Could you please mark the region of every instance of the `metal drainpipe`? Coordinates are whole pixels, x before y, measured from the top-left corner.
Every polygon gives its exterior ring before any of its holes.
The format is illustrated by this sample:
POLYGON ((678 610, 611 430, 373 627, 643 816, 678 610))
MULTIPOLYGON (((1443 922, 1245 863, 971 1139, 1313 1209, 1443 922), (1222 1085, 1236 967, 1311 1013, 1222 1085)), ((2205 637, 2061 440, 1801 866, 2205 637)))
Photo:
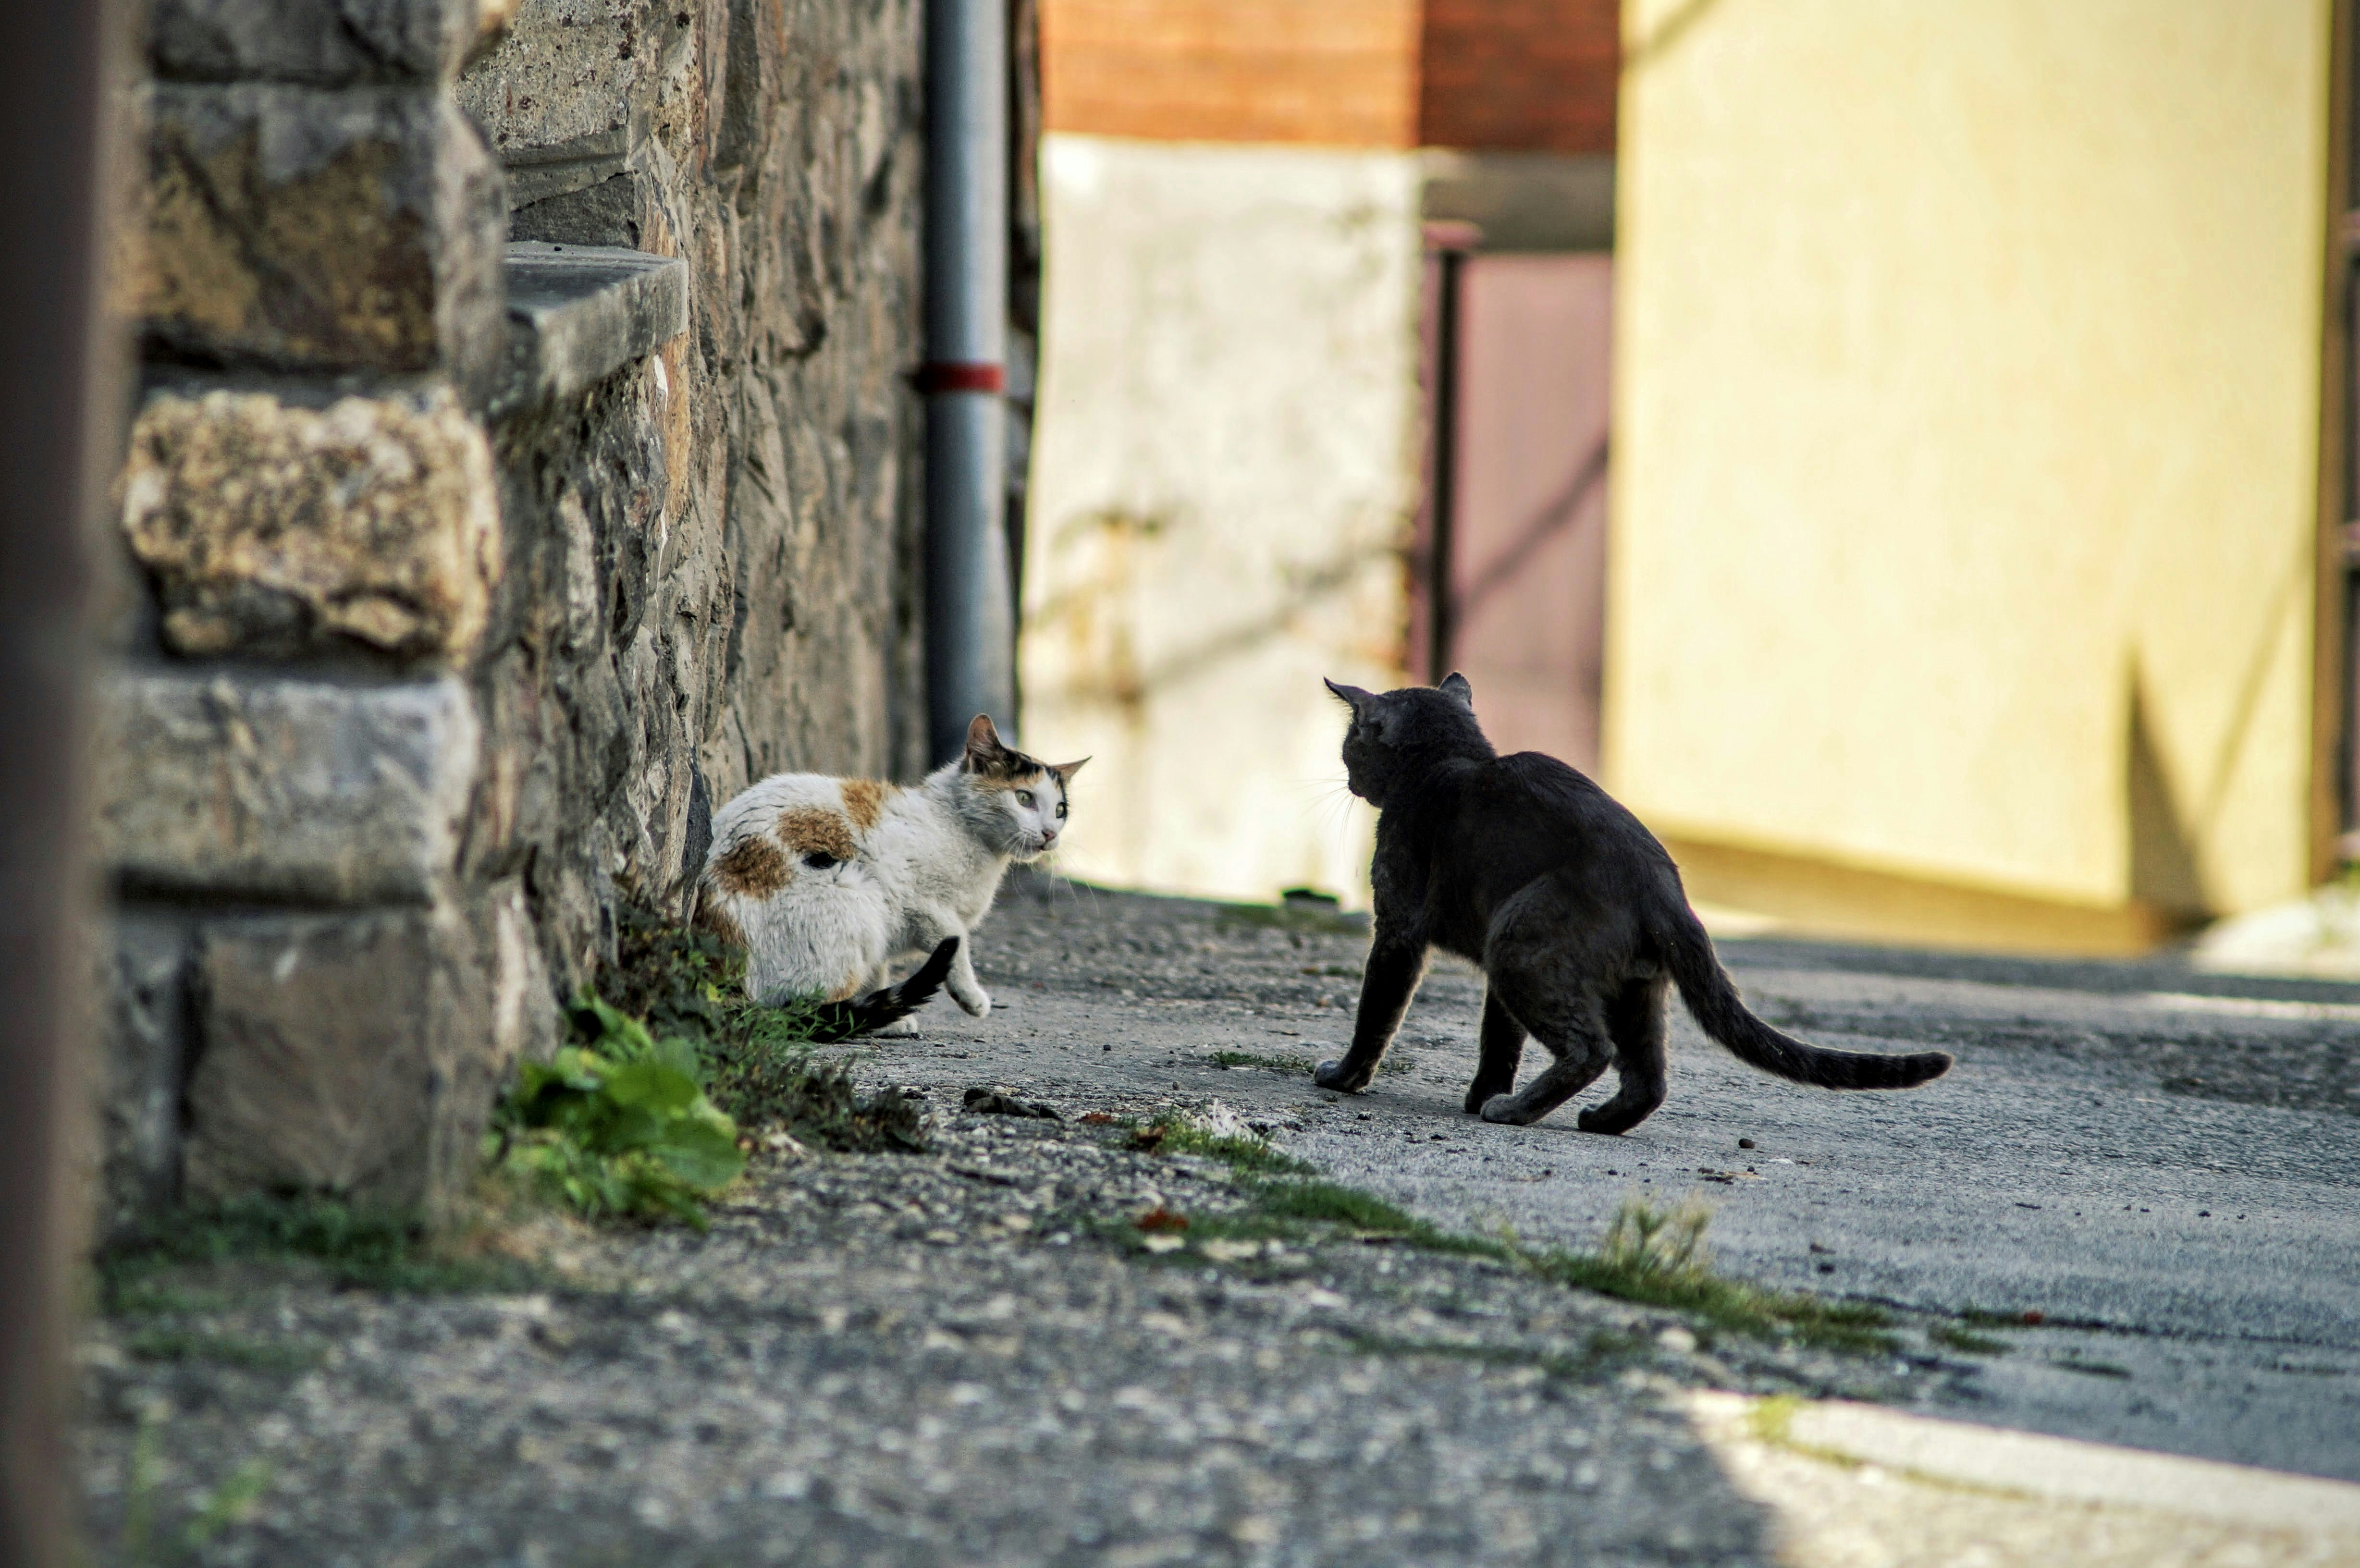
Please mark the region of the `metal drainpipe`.
POLYGON ((926 530, 926 658, 930 757, 937 764, 959 756, 967 724, 978 713, 988 713, 1012 743, 1014 619, 1003 525, 1005 499, 1004 370, 1006 316, 1007 40, 1005 0, 930 0, 927 8, 926 330, 929 362, 916 378, 927 403, 926 530))

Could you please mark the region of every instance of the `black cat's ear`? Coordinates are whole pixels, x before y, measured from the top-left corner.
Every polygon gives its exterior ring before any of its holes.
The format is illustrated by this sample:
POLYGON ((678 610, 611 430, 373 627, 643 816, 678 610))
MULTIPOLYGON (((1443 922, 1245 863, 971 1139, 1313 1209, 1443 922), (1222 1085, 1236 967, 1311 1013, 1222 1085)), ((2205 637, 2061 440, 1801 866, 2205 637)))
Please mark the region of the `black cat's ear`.
POLYGON ((963 762, 967 772, 989 772, 1006 754, 1006 750, 989 714, 979 713, 971 722, 967 734, 963 762))
POLYGON ((1362 689, 1338 683, 1323 678, 1323 682, 1330 692, 1351 707, 1357 713, 1367 704, 1374 700, 1373 694, 1362 689))
POLYGON ((1453 698, 1471 712, 1473 705, 1471 686, 1463 674, 1453 671, 1439 683, 1438 690, 1453 698))

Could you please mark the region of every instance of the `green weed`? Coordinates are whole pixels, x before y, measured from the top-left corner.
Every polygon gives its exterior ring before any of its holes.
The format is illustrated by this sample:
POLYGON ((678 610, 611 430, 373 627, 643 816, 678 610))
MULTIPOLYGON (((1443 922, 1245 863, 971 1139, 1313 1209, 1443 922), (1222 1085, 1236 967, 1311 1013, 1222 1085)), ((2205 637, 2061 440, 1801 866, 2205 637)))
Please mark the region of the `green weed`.
POLYGON ((1936 1345, 1965 1354, 1989 1356, 2005 1355, 2014 1348, 2006 1342, 1946 1323, 1936 1323, 1927 1327, 1928 1339, 1936 1345))
POLYGON ((328 1199, 250 1197, 213 1208, 183 1209, 148 1218, 103 1249, 96 1261, 101 1306, 111 1317, 152 1318, 207 1310, 222 1302, 217 1293, 187 1290, 165 1276, 176 1267, 256 1258, 301 1262, 337 1284, 375 1290, 430 1293, 526 1288, 535 1281, 531 1270, 512 1259, 459 1257, 435 1247, 423 1223, 412 1214, 355 1207, 328 1199))
POLYGON ((2128 1379, 2134 1377, 2130 1369, 2115 1364, 2071 1357, 2059 1359, 2049 1363, 2058 1369, 2085 1375, 2117 1379, 2128 1379))
POLYGON ((1254 1190, 1256 1206, 1262 1214, 1297 1222, 1342 1227, 1367 1236, 1385 1236, 1427 1251, 1448 1255, 1483 1257, 1510 1262, 1518 1256, 1513 1245, 1502 1240, 1444 1229, 1415 1216, 1365 1191, 1323 1181, 1294 1181, 1260 1183, 1254 1190))
POLYGON ((1815 1345, 1854 1352, 1887 1352, 1895 1347, 1888 1314, 1872 1305, 1835 1302, 1728 1279, 1711 1273, 1703 1240, 1710 1212, 1693 1198, 1666 1212, 1637 1197, 1623 1203, 1596 1252, 1526 1247, 1510 1235, 1489 1236, 1438 1227, 1366 1191, 1320 1180, 1271 1179, 1273 1168, 1252 1161, 1278 1160, 1285 1176, 1307 1175, 1311 1169, 1254 1139, 1215 1139, 1184 1118, 1165 1118, 1139 1130, 1141 1141, 1180 1152, 1215 1152, 1248 1178, 1249 1206, 1240 1214, 1191 1218, 1188 1238, 1315 1236, 1323 1229, 1388 1237, 1431 1253, 1491 1259, 1597 1294, 1680 1311, 1713 1327, 1763 1339, 1796 1338, 1815 1345), (1207 1148, 1212 1144, 1250 1146, 1245 1149, 1207 1148))
POLYGON ((1791 1335, 1811 1345, 1855 1352, 1888 1351, 1894 1347, 1887 1313, 1871 1305, 1837 1302, 1728 1279, 1710 1272, 1702 1239, 1710 1213, 1691 1198, 1668 1213, 1638 1197, 1623 1202, 1597 1252, 1520 1249, 1522 1261, 1546 1278, 1619 1299, 1677 1310, 1720 1329, 1769 1340, 1791 1335))
POLYGON ((1134 1142, 1167 1154, 1196 1155, 1219 1160, 1243 1175, 1308 1174, 1317 1168, 1274 1149, 1266 1141, 1256 1137, 1217 1134, 1187 1116, 1169 1112, 1142 1126, 1133 1126, 1134 1142))
POLYGON ((577 1037, 587 1036, 589 1043, 561 1047, 549 1061, 522 1063, 517 1083, 498 1106, 486 1144, 489 1165, 541 1196, 594 1218, 621 1215, 653 1217, 668 1214, 703 1228, 702 1203, 738 1177, 745 1166, 735 1125, 705 1093, 703 1062, 692 1041, 676 1035, 658 1039, 641 1023, 585 989, 571 1014, 577 1037))
POLYGON ((549 1062, 524 1063, 485 1141, 487 1165, 533 1194, 591 1217, 676 1218, 703 1229, 705 1204, 744 1171, 739 1132, 777 1126, 809 1142, 841 1150, 924 1148, 924 1121, 917 1107, 890 1091, 861 1098, 845 1064, 815 1059, 816 1001, 769 1007, 743 997, 744 952, 643 909, 625 909, 618 926, 617 962, 601 978, 601 993, 584 989, 568 1010, 570 1040, 549 1062))
POLYGON ((640 909, 628 909, 619 923, 618 961, 606 991, 618 1010, 644 1020, 650 1033, 685 1040, 694 1047, 708 1097, 742 1129, 780 1127, 804 1141, 843 1151, 921 1150, 925 1147, 925 1119, 916 1105, 889 1090, 861 1098, 843 1063, 819 1061, 814 1054, 815 1001, 803 1000, 771 1007, 743 996, 744 951, 640 909))
POLYGON ((153 1409, 141 1412, 129 1459, 121 1561, 129 1568, 148 1568, 151 1564, 179 1561, 194 1552, 222 1529, 243 1519, 268 1486, 272 1473, 267 1462, 250 1460, 212 1491, 159 1554, 156 1539, 157 1451, 164 1417, 153 1409))
POLYGON ((137 1358, 148 1361, 208 1363, 266 1372, 294 1372, 307 1370, 320 1363, 322 1352, 314 1345, 263 1341, 233 1334, 208 1334, 172 1329, 151 1329, 131 1335, 125 1346, 137 1358))

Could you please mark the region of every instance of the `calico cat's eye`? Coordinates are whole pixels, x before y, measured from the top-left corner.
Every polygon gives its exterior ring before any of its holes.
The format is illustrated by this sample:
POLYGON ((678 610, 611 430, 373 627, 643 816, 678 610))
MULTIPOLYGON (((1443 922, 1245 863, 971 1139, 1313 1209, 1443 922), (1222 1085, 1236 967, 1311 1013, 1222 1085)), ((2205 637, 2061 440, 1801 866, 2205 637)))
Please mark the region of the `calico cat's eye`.
POLYGON ((824 851, 814 851, 803 856, 803 863, 807 867, 816 870, 825 870, 839 863, 837 858, 824 851))
POLYGON ((1021 805, 1028 810, 1035 809, 1036 801, 1034 795, 1030 791, 1016 791, 1016 799, 1021 805))
POLYGON ((1068 807, 1065 801, 1060 800, 1056 808, 1055 815, 1061 820, 1065 819, 1068 813, 1068 807))

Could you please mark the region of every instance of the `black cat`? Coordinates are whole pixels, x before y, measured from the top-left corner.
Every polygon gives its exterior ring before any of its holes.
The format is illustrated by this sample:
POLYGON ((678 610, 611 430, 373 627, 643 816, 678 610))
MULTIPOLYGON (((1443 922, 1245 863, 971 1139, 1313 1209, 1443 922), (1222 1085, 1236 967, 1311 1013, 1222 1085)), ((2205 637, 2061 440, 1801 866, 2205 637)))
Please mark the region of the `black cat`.
POLYGON ((1373 864, 1374 930, 1349 1054, 1319 1065, 1314 1081, 1324 1088, 1358 1093, 1371 1082, 1436 946, 1480 964, 1488 980, 1476 1072, 1464 1105, 1488 1121, 1524 1125, 1537 1120, 1593 1082, 1612 1062, 1620 1075, 1617 1093, 1578 1116, 1583 1130, 1619 1135, 1642 1122, 1666 1097, 1666 990, 1674 983, 1704 1031, 1748 1063, 1785 1078, 1837 1089, 1907 1089, 1942 1074, 1953 1059, 1941 1051, 1882 1056, 1819 1049, 1780 1033, 1746 1009, 1687 900, 1672 857, 1637 819, 1572 767, 1535 752, 1499 757, 1476 722, 1470 684, 1455 672, 1438 686, 1376 693, 1327 682, 1353 711, 1342 752, 1351 791, 1380 809, 1373 864), (1527 1030, 1557 1057, 1520 1092, 1511 1091, 1527 1030))

